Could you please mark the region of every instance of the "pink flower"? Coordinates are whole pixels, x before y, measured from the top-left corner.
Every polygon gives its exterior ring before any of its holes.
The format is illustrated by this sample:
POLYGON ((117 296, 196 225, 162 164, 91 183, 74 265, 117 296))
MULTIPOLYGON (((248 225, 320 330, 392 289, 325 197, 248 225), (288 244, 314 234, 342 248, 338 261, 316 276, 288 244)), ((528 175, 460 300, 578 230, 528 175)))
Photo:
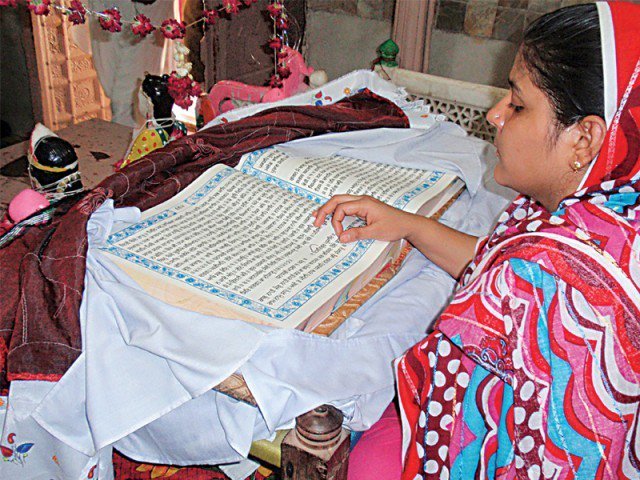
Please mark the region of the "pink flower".
POLYGON ((167 87, 169 93, 174 100, 176 105, 186 109, 193 103, 191 97, 198 97, 202 92, 200 85, 191 78, 187 76, 183 77, 178 77, 175 71, 169 76, 167 87))
POLYGON ((46 15, 50 12, 49 8, 51 0, 27 0, 28 8, 33 11, 37 15, 46 15))
POLYGON ((132 31, 135 35, 138 35, 142 38, 146 37, 150 33, 156 29, 151 23, 149 18, 143 14, 139 14, 134 17, 134 21, 131 27, 132 31))
POLYGON ((114 7, 100 12, 99 19, 100 24, 103 29, 112 32, 120 32, 122 28, 121 16, 119 10, 114 7))
POLYGON ((276 50, 277 50, 281 49, 282 45, 282 42, 280 38, 276 37, 272 37, 270 40, 269 44, 269 48, 276 50))
POLYGON ((276 56, 279 61, 282 61, 287 58, 288 54, 286 50, 287 49, 281 49, 277 52, 276 56))
POLYGON ((211 10, 204 10, 203 13, 203 19, 204 17, 206 23, 210 25, 211 25, 215 24, 219 17, 219 14, 217 10, 213 9, 211 10))
POLYGON ((253 3, 257 3, 258 0, 243 0, 243 2, 247 7, 252 5, 253 3))
POLYGON ((85 23, 85 18, 86 10, 84 6, 80 0, 72 0, 71 5, 70 3, 69 9, 68 20, 71 21, 74 25, 83 24, 85 23))
POLYGON ((239 9, 239 4, 240 6, 239 0, 222 0, 222 6, 227 13, 229 14, 234 13, 238 13, 239 9))
POLYGON ((0 7, 5 6, 17 7, 17 0, 0 0, 0 7))
POLYGON ((172 18, 163 21, 161 25, 160 30, 165 38, 172 39, 180 39, 185 37, 186 31, 186 27, 185 23, 172 18))

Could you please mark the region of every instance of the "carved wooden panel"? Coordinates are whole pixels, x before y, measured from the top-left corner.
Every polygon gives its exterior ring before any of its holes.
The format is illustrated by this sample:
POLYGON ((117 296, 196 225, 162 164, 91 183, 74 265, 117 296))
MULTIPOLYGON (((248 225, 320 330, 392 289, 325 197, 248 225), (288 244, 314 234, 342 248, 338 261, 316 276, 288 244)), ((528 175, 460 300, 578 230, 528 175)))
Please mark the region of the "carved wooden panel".
POLYGON ((93 118, 107 120, 111 119, 110 101, 103 91, 93 65, 92 57, 77 47, 71 40, 69 28, 89 28, 85 25, 73 26, 60 15, 53 13, 47 16, 32 15, 33 32, 43 111, 43 123, 52 130, 58 130, 72 124, 93 118))

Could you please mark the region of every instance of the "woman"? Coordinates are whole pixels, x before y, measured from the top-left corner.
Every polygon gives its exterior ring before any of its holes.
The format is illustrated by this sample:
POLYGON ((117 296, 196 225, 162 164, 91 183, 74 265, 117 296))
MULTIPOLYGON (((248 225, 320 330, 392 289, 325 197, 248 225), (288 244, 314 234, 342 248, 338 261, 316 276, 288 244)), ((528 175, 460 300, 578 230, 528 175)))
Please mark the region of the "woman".
MULTIPOLYGON (((461 276, 459 288, 430 335, 396 362, 402 425, 403 478, 640 478, 640 430, 638 426, 640 391, 640 106, 640 5, 617 2, 571 7, 543 16, 529 27, 509 77, 511 92, 488 113, 488 120, 497 127, 496 145, 499 159, 494 175, 497 182, 522 193, 501 217, 495 231, 481 242, 429 220, 396 211, 368 197, 336 196, 316 212, 316 226, 329 215, 342 242, 371 237, 386 240, 404 238, 455 277, 461 276), (357 215, 367 220, 365 227, 343 231, 341 222, 345 215, 357 215)), ((400 452, 399 428, 391 406, 376 425, 363 437, 352 458, 350 478, 399 478, 401 455, 387 459, 371 438, 385 438, 384 452, 400 452)))

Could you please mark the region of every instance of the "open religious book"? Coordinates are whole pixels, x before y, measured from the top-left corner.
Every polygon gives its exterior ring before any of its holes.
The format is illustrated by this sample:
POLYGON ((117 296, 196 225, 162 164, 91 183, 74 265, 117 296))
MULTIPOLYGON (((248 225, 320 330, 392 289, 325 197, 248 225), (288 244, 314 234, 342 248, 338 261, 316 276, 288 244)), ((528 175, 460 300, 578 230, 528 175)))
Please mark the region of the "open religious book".
MULTIPOLYGON (((340 244, 329 222, 321 228, 314 227, 311 212, 336 193, 368 194, 403 210, 429 215, 437 211, 462 188, 462 182, 449 173, 406 168, 338 156, 315 158, 292 157, 273 147, 244 155, 236 169, 221 165, 215 165, 173 198, 143 213, 140 221, 110 235, 103 250, 145 290, 162 301, 188 309, 219 316, 257 322, 279 327, 311 330, 362 287, 401 252, 400 242, 361 241, 349 244, 340 244)), ((345 228, 363 224, 358 218, 346 217, 345 228)))

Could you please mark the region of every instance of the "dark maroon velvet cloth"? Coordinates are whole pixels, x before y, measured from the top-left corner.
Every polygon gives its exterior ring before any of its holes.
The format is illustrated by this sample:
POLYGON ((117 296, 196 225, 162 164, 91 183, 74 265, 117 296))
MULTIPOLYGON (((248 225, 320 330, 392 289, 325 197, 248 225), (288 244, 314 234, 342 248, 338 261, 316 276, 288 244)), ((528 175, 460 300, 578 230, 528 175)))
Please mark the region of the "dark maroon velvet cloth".
POLYGON ((218 125, 173 142, 109 177, 80 200, 66 201, 57 207, 55 216, 49 224, 31 228, 0 251, 0 389, 5 389, 10 381, 16 379, 38 379, 57 380, 68 368, 81 352, 79 309, 83 292, 87 245, 86 224, 89 217, 107 198, 113 198, 117 206, 135 206, 145 210, 169 199, 214 164, 220 163, 235 166, 243 153, 294 139, 328 133, 384 127, 408 128, 408 120, 395 104, 366 91, 330 106, 277 107, 236 122, 218 125))

